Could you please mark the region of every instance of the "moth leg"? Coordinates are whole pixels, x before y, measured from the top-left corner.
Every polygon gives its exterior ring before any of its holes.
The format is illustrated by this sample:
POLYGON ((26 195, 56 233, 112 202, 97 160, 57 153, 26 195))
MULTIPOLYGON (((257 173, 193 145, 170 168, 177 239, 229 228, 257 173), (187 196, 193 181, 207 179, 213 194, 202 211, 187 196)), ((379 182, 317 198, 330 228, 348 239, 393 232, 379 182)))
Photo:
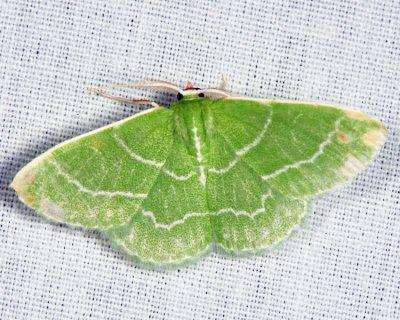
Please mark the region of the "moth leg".
POLYGON ((217 99, 227 98, 231 97, 231 94, 227 91, 226 90, 227 80, 225 76, 225 75, 222 74, 221 81, 218 87, 216 88, 210 88, 201 90, 205 96, 205 97, 209 98, 213 100, 219 100, 217 99))
POLYGON ((220 83, 217 89, 224 91, 226 91, 227 83, 227 78, 225 74, 221 74, 221 78, 220 83))
POLYGON ((127 98, 116 95, 113 95, 107 92, 106 91, 107 86, 104 87, 97 88, 95 87, 89 87, 88 90, 90 93, 94 93, 106 98, 116 101, 129 104, 143 104, 150 105, 155 108, 159 108, 162 107, 155 102, 148 99, 143 99, 127 98))

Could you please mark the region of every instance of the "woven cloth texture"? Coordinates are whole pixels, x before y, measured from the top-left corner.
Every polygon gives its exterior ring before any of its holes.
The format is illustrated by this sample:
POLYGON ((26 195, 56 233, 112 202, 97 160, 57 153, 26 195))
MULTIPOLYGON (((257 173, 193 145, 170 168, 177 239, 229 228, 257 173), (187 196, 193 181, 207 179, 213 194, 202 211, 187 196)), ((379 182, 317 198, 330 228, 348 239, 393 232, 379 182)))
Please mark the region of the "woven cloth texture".
MULTIPOLYGON (((400 315, 400 145, 399 141, 400 81, 400 1, 335 0, 208 1, 138 1, 83 1, 1 0, 0 8, 0 319, 398 319, 400 315), (215 252, 191 266, 174 270, 154 271, 137 266, 110 247, 110 243, 96 233, 49 222, 21 203, 9 186, 13 177, 22 166, 49 148, 67 139, 121 119, 147 107, 125 105, 85 93, 86 86, 146 79, 168 80, 183 86, 188 80, 200 87, 215 87, 223 75, 227 78, 230 91, 246 96, 327 102, 359 109, 383 121, 389 130, 388 141, 372 165, 344 188, 325 195, 317 200, 303 226, 275 250, 244 258, 229 258, 215 252)), ((165 106, 174 98, 169 95, 136 90, 120 93, 154 99, 165 106)))

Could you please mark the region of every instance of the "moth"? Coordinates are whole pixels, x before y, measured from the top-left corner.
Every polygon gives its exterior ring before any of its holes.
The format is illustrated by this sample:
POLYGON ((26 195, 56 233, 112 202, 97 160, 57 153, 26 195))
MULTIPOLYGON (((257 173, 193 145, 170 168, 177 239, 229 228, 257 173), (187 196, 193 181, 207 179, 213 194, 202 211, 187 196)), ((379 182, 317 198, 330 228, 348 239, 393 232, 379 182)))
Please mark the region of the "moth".
POLYGON ((127 118, 69 140, 52 148, 23 167, 14 178, 12 186, 25 204, 50 220, 84 228, 100 230, 117 247, 129 257, 149 265, 178 265, 205 254, 215 245, 229 254, 253 253, 273 246, 286 238, 302 220, 314 198, 318 195, 348 182, 370 163, 386 140, 387 132, 381 122, 361 112, 322 104, 249 98, 233 95, 223 89, 199 89, 190 84, 183 90, 170 82, 148 81, 118 86, 147 88, 171 92, 177 95, 177 101, 168 108, 161 107, 149 100, 128 99, 109 94, 105 87, 93 90, 100 95, 123 102, 151 104, 151 108, 127 118))

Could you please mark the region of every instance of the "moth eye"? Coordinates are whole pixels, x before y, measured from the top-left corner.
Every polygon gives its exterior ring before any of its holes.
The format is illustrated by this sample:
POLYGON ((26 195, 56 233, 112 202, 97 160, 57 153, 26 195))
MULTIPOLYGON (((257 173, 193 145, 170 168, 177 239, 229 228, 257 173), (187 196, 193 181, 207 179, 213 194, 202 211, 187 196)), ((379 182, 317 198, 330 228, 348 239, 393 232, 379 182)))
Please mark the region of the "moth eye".
POLYGON ((198 96, 199 97, 203 98, 205 96, 204 93, 199 93, 198 96))
POLYGON ((177 100, 181 100, 183 97, 183 96, 179 91, 177 95, 177 100))

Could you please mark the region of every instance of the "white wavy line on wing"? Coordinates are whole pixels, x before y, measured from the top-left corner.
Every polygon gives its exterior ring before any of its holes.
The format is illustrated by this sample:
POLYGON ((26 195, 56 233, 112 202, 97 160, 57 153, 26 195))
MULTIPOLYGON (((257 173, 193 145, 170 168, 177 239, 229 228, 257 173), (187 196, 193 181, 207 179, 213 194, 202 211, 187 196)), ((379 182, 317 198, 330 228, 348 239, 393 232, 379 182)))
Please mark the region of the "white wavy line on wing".
POLYGON ((299 168, 301 166, 305 164, 309 164, 313 163, 316 159, 324 153, 324 149, 330 144, 332 143, 332 137, 339 132, 339 128, 341 120, 340 118, 336 120, 335 125, 335 129, 329 133, 327 137, 324 141, 319 144, 318 149, 310 158, 294 162, 294 163, 286 165, 283 167, 267 175, 262 176, 263 181, 264 180, 268 180, 274 178, 287 171, 291 169, 299 168))
POLYGON ((145 210, 142 211, 142 215, 151 219, 157 229, 158 228, 170 230, 178 225, 185 223, 186 220, 193 217, 200 217, 213 215, 215 216, 226 213, 231 213, 238 217, 239 216, 246 216, 252 219, 254 219, 257 215, 265 212, 265 202, 268 198, 272 196, 272 191, 270 190, 266 194, 261 195, 261 207, 256 209, 252 211, 237 210, 233 208, 222 208, 215 212, 189 212, 184 215, 181 219, 176 220, 169 224, 165 224, 157 222, 154 212, 145 210))
POLYGON ((272 114, 272 109, 270 115, 267 119, 262 130, 260 132, 254 139, 254 140, 240 149, 236 151, 235 152, 235 158, 229 162, 227 166, 220 168, 211 167, 208 171, 216 174, 223 174, 227 172, 233 168, 240 160, 241 158, 259 144, 266 133, 271 122, 272 114))
POLYGON ((143 199, 147 197, 147 194, 141 193, 135 193, 124 191, 114 191, 96 190, 92 190, 86 187, 80 182, 67 173, 56 160, 51 160, 50 163, 57 169, 58 173, 64 177, 70 184, 72 184, 81 192, 89 194, 93 196, 101 196, 112 197, 119 196, 131 198, 136 198, 143 199))
POLYGON ((116 135, 114 135, 114 137, 118 144, 128 153, 130 157, 137 161, 142 163, 148 165, 155 167, 159 169, 169 176, 177 180, 181 181, 185 181, 189 179, 196 173, 193 172, 188 173, 190 174, 184 175, 179 175, 172 171, 168 169, 164 168, 165 160, 164 162, 160 162, 155 160, 150 159, 146 159, 131 150, 121 138, 116 135))

